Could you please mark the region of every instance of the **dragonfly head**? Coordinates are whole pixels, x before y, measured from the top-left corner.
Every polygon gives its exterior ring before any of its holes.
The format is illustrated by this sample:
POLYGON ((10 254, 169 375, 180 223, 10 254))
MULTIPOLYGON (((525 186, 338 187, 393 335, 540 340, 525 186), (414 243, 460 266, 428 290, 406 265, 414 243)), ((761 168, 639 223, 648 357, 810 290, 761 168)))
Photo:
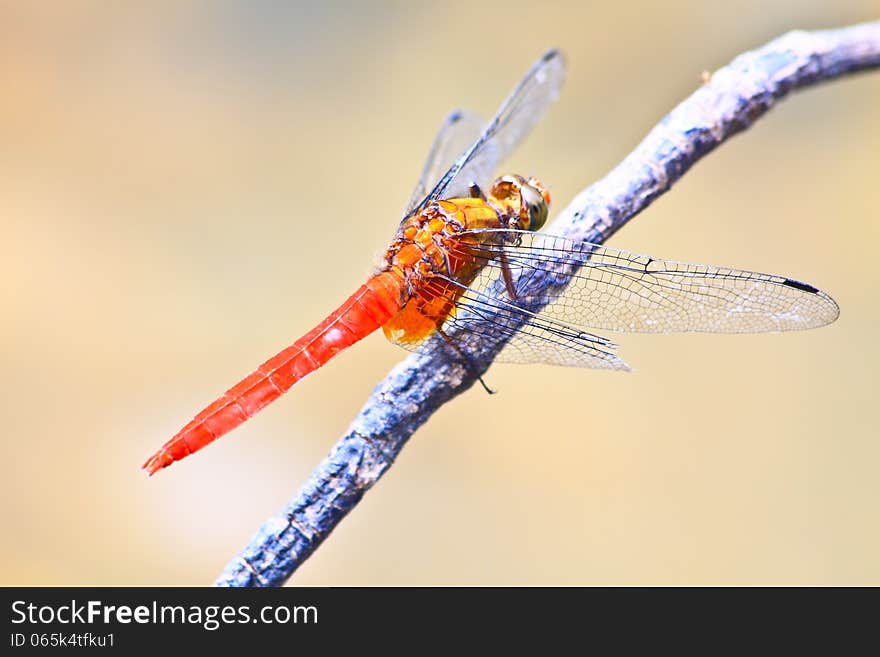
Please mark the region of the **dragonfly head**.
POLYGON ((550 194, 546 187, 540 181, 533 177, 528 179, 518 175, 506 175, 497 179, 490 190, 490 195, 495 202, 502 207, 505 212, 511 216, 511 228, 522 229, 537 231, 543 226, 547 219, 550 200, 550 194))

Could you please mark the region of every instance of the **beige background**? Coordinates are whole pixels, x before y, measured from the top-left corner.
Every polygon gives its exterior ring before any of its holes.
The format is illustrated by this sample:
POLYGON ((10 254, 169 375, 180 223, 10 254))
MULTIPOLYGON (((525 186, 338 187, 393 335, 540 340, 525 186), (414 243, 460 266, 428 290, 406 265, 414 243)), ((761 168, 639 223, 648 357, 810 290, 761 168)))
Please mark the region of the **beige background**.
MULTIPOLYGON (((816 2, 662 3, 454 3, 447 5, 271 9, 256 3, 51 3, 52 10, 5 2, 0 9, 0 277, 0 421, 5 469, 0 485, 0 584, 208 584, 264 520, 292 495, 345 429, 377 382, 405 355, 376 334, 350 351, 227 438, 150 480, 139 464, 205 403, 308 329, 360 283, 393 231, 438 123, 457 104, 490 114, 540 52, 555 44, 566 51, 571 71, 563 97, 508 168, 544 178, 560 206, 617 163, 662 116, 699 85, 700 75, 790 29, 829 27, 880 17, 876 1, 816 2)), ((611 244, 655 255, 781 273, 816 283, 837 298, 843 313, 833 326, 800 334, 745 336, 616 336, 634 374, 498 365, 487 378, 501 393, 491 398, 476 388, 442 408, 408 445, 394 467, 291 581, 301 584, 740 584, 747 583, 880 584, 880 549, 877 408, 880 167, 880 72, 821 86, 789 99, 749 131, 707 158, 667 195, 617 235, 611 244)))

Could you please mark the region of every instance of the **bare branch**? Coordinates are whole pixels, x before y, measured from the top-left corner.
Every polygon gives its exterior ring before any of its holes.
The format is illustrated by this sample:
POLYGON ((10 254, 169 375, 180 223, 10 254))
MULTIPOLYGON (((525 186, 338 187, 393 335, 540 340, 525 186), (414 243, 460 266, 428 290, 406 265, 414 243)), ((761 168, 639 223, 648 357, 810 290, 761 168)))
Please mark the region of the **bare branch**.
MULTIPOLYGON (((700 159, 730 137, 746 129, 789 92, 823 81, 880 66, 880 21, 836 30, 788 33, 761 48, 741 55, 709 77, 705 84, 666 116, 623 162, 602 179, 579 194, 558 217, 548 232, 600 244, 667 190, 700 159)), ((477 347, 471 371, 442 350, 412 355, 400 364, 378 385, 351 427, 288 505, 268 520, 217 580, 218 586, 277 586, 284 583, 393 463, 409 437, 443 404, 472 386, 503 345, 496 343, 477 347)))

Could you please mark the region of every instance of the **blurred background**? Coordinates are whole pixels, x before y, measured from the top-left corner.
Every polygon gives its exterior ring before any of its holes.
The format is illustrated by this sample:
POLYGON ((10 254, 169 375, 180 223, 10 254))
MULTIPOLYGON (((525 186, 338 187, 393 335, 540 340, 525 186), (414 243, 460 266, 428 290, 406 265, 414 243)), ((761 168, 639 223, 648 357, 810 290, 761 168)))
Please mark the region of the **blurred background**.
MULTIPOLYGON (((138 467, 206 403, 314 325, 359 285, 392 235, 440 120, 456 105, 490 115, 540 53, 554 45, 566 50, 570 72, 562 98, 506 168, 545 179, 558 209, 624 157, 662 116, 700 85, 700 74, 791 29, 835 27, 880 17, 876 1, 586 3, 286 3, 253 2, 0 4, 0 245, 0 399, 0 428, 6 468, 0 487, 0 584, 209 584, 265 519, 291 497, 348 426, 377 382, 406 354, 374 334, 225 439, 150 479, 138 467)), ((411 440, 393 468, 291 580, 291 584, 880 584, 880 550, 877 406, 880 167, 880 71, 813 88, 786 100, 756 125, 705 159, 665 196, 615 236, 610 245, 664 257, 780 273, 813 283, 832 293, 843 310, 835 325, 806 333, 755 335, 615 336, 634 374, 499 364, 488 372, 493 398, 476 387, 442 408, 411 440)))

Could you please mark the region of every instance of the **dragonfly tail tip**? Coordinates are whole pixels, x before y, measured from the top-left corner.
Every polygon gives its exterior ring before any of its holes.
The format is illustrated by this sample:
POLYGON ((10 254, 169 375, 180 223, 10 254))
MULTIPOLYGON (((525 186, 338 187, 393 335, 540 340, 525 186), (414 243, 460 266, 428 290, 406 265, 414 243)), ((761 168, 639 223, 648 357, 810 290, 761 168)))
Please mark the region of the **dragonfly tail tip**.
POLYGON ((151 477, 166 466, 170 464, 163 459, 162 460, 161 453, 151 456, 141 467, 141 469, 145 470, 150 477, 151 477))

